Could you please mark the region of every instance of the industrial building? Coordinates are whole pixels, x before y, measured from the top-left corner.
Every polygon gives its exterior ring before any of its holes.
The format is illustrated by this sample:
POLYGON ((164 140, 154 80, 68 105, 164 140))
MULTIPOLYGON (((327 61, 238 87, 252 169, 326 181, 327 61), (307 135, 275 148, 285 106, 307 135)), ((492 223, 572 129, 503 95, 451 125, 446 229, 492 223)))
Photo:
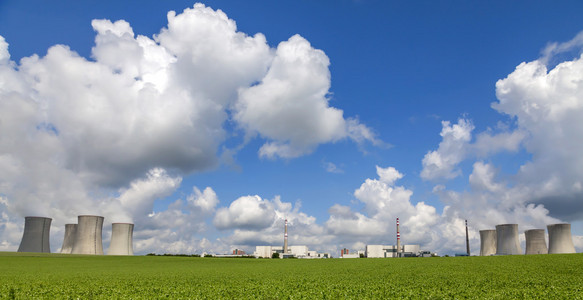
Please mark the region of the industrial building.
POLYGON ((547 225, 548 232, 549 238, 549 245, 548 252, 549 254, 572 253, 576 253, 572 239, 571 230, 571 224, 562 223, 560 224, 555 224, 547 225))
POLYGON ((280 258, 287 258, 291 257, 300 258, 328 258, 330 257, 328 253, 319 253, 315 251, 310 251, 307 246, 302 245, 300 246, 289 246, 287 250, 284 254, 284 248, 281 246, 256 246, 256 251, 252 254, 256 257, 261 258, 271 258, 274 253, 278 253, 280 258))
POLYGON ((368 258, 382 258, 405 257, 417 257, 421 253, 419 245, 402 245, 400 250, 396 245, 366 245, 365 256, 368 258))
POLYGON ((82 215, 78 217, 78 223, 75 241, 71 254, 82 254, 103 255, 102 232, 104 217, 100 216, 82 215))
POLYGON ((50 253, 50 227, 52 218, 27 216, 25 219, 25 223, 23 235, 20 245, 17 252, 31 252, 50 253))
POLYGON ((112 223, 112 234, 109 248, 108 255, 134 255, 133 250, 133 232, 134 224, 128 223, 112 223))
POLYGON ((65 224, 65 232, 63 242, 61 249, 61 253, 64 254, 71 254, 74 245, 77 232, 77 224, 65 224))
POLYGON ((481 242, 480 249, 480 256, 486 256, 495 255, 496 253, 497 245, 497 241, 496 230, 480 230, 480 238, 481 242))
POLYGON ((547 254, 548 252, 545 236, 545 229, 530 229, 532 230, 527 230, 523 233, 525 234, 526 246, 525 255, 533 254, 547 254))

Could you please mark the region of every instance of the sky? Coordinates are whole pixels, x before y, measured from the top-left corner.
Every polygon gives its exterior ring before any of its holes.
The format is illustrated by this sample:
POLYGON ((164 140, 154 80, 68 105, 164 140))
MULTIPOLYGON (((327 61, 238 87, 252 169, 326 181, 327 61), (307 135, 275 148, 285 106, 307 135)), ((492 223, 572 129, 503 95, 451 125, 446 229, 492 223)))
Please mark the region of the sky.
POLYGON ((507 223, 519 224, 519 232, 561 222, 571 223, 577 252, 583 251, 583 94, 583 4, 579 1, 378 1, 374 0, 218 1, 22 1, 0 0, 0 251, 17 251, 26 216, 52 217, 51 251, 60 251, 66 223, 75 223, 78 214, 104 215, 104 249, 109 243, 112 222, 135 222, 134 247, 135 253, 227 253, 236 248, 252 253, 256 245, 282 245, 284 219, 289 220, 289 245, 306 245, 311 249, 338 255, 340 249, 363 250, 367 244, 396 245, 395 218, 400 217, 402 242, 442 254, 465 252, 464 220, 468 219, 472 252, 479 251, 479 231, 507 223))

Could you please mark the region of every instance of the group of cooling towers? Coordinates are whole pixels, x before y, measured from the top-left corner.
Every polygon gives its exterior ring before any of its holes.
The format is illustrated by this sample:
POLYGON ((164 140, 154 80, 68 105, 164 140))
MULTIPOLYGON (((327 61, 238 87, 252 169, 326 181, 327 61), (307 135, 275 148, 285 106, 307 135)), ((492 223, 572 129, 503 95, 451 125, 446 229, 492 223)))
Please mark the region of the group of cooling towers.
MULTIPOLYGON (((548 254, 575 253, 571 232, 571 224, 562 223, 547 225, 548 235, 548 249, 546 244, 545 229, 532 229, 524 231, 526 243, 526 247, 525 254, 548 254)), ((481 245, 480 256, 499 255, 515 255, 522 254, 521 246, 519 241, 518 224, 504 224, 497 225, 495 230, 480 230, 481 245)))
MULTIPOLYGON (((86 215, 82 215, 78 217, 78 224, 65 224, 65 233, 61 249, 61 253, 68 254, 78 254, 103 255, 102 232, 104 217, 100 216, 86 215)), ((25 223, 23 236, 19 247, 18 252, 41 252, 50 253, 50 245, 49 241, 50 233, 51 218, 41 217, 25 217, 25 223)), ((108 255, 134 255, 133 250, 133 232, 134 224, 128 223, 112 223, 112 232, 108 255)))

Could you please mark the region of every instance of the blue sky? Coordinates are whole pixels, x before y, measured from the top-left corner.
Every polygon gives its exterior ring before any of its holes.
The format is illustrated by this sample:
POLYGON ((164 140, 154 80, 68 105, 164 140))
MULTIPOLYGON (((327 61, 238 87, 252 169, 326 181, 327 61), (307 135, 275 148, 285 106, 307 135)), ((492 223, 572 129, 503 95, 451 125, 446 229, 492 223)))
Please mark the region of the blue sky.
MULTIPOLYGON (((98 141, 155 148, 141 157, 133 149, 93 145, 73 129, 84 128, 84 121, 72 117, 76 108, 66 111, 76 100, 79 106, 90 105, 91 94, 75 95, 74 88, 67 96, 49 87, 34 87, 31 81, 40 62, 20 62, 36 53, 42 62, 50 47, 62 43, 87 61, 105 65, 126 54, 120 40, 98 59, 92 52, 98 32, 92 25, 93 19, 125 20, 135 33, 153 40, 181 62, 180 37, 168 37, 166 42, 154 36, 168 26, 167 11, 174 10, 178 16, 195 4, 189 1, 96 1, 5 1, 0 1, 0 35, 7 41, 13 75, 0 76, 0 101, 4 101, 2 117, 21 110, 11 104, 9 89, 17 79, 30 86, 30 91, 16 91, 39 105, 34 122, 55 126, 54 141, 28 155, 46 154, 52 165, 43 168, 28 165, 29 172, 14 172, 0 177, 1 211, 7 213, 0 224, 2 249, 11 250, 18 246, 19 236, 7 233, 10 228, 21 228, 24 215, 43 213, 29 207, 48 208, 47 216, 54 217, 52 247, 55 252, 60 245, 63 223, 72 222, 81 211, 58 197, 65 187, 72 188, 101 215, 114 210, 136 223, 137 252, 225 252, 236 246, 252 251, 254 245, 278 241, 282 215, 290 218, 296 230, 296 242, 331 252, 345 246, 357 251, 368 243, 394 244, 394 216, 401 214, 411 223, 402 238, 444 254, 463 250, 461 220, 468 218, 472 227, 472 246, 479 246, 478 231, 502 223, 519 223, 522 230, 560 221, 572 222, 578 251, 583 247, 581 188, 583 174, 576 170, 563 172, 562 166, 583 167, 576 154, 581 147, 580 131, 566 131, 583 123, 568 117, 556 119, 534 118, 525 103, 561 107, 556 97, 563 97, 574 114, 583 107, 582 84, 565 90, 558 86, 539 100, 534 85, 516 73, 521 63, 542 62, 550 70, 559 64, 579 62, 582 46, 577 34, 583 30, 580 1, 518 1, 420 1, 416 2, 370 1, 205 1, 207 12, 221 10, 236 24, 236 31, 252 37, 261 32, 271 53, 264 58, 267 64, 250 83, 232 87, 230 99, 220 103, 220 114, 201 114, 188 131, 165 144, 153 132, 167 132, 159 128, 171 120, 146 126, 148 136, 118 134, 117 139, 98 141), (258 113, 247 107, 258 100, 255 87, 265 88, 262 95, 272 92, 263 76, 275 68, 273 58, 280 43, 290 41, 297 34, 310 44, 312 54, 322 50, 330 65, 315 69, 329 85, 326 96, 305 104, 305 122, 297 115, 287 124, 285 111, 268 118, 272 111, 261 106, 258 113), (301 123, 326 125, 328 119, 308 106, 317 102, 342 111, 342 123, 352 120, 372 132, 373 136, 343 134, 314 136, 317 127, 298 132, 301 123), (198 141, 214 141, 201 158, 180 158, 176 143, 196 149, 198 141), (260 148, 269 143, 292 146, 300 154, 260 156, 260 148), (183 200, 181 223, 172 224, 145 216, 144 212, 163 213, 159 219, 172 218, 170 213, 176 200, 183 200), (79 183, 57 183, 25 174, 38 174, 49 170, 79 179, 79 183), (220 132, 187 142, 203 123, 220 132), (164 184, 148 189, 153 180, 146 171, 159 166, 164 184), (216 195, 216 202, 192 190, 210 188, 216 195), (240 222, 221 223, 221 216, 248 216, 240 222), (564 151, 548 156, 545 139, 564 151), (446 163, 431 170, 430 152, 446 163), (278 206, 275 197, 297 209, 293 212, 278 206), (446 128, 466 136, 467 140, 445 134, 446 128), (380 175, 392 166, 402 176, 380 175), (384 190, 367 185, 366 179, 385 185, 384 190), (502 98, 508 100, 496 110, 491 106, 502 98), (401 189, 411 192, 410 196, 390 193, 401 189), (558 131, 543 131, 545 121, 558 131), (223 159, 232 150, 234 162, 223 159), (233 204, 239 200, 244 209, 238 211, 233 204), (156 238, 151 235, 172 235, 176 238, 156 238), (211 205, 202 210, 202 199, 211 205), (243 197, 257 195, 255 202, 243 197), (145 200, 125 201, 134 196, 145 200), (556 42, 559 50, 548 50, 556 42), (402 204, 410 208, 391 209, 402 204)), ((27 157, 13 144, 23 123, 4 121, 2 132, 14 134, 0 139, 0 166, 22 166, 27 157)), ((207 81, 221 85, 222 75, 200 75, 206 66, 212 73, 215 56, 197 56, 201 64, 169 70, 194 76, 170 77, 169 82, 207 81)), ((95 117, 95 124, 106 124, 127 111, 111 109, 95 117)), ((289 79, 291 90, 301 92, 312 83, 289 79)), ((86 129, 100 137, 108 136, 102 127, 86 129)), ((129 75, 129 69, 116 70, 111 74, 129 75)), ((60 65, 67 66, 71 57, 64 55, 60 65)), ((185 89, 195 94, 198 82, 185 89)), ((305 103, 291 96, 286 103, 305 103)), ((43 70, 51 74, 52 64, 46 63, 43 70)), ((204 96, 214 101, 213 92, 205 92, 204 96)), ((105 24, 102 36, 113 27, 105 24)), ((75 87, 75 79, 63 86, 75 87)), ((33 134, 29 139, 45 140, 33 134)), ((162 95, 159 102, 173 96, 162 95)), ((569 76, 579 75, 576 68, 569 76)))

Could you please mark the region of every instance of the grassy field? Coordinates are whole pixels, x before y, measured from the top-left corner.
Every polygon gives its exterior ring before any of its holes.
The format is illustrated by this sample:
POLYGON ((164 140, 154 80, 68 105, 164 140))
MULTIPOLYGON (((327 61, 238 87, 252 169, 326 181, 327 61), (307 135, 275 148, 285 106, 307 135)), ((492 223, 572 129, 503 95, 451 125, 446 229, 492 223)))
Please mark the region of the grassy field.
POLYGON ((235 298, 258 299, 371 299, 402 298, 423 299, 462 298, 510 299, 514 298, 529 299, 537 298, 554 299, 583 299, 583 254, 484 257, 375 259, 326 259, 320 260, 208 258, 145 256, 124 257, 47 254, 30 254, 0 252, 0 299, 7 299, 113 299, 117 298, 148 299, 230 299, 235 298))

